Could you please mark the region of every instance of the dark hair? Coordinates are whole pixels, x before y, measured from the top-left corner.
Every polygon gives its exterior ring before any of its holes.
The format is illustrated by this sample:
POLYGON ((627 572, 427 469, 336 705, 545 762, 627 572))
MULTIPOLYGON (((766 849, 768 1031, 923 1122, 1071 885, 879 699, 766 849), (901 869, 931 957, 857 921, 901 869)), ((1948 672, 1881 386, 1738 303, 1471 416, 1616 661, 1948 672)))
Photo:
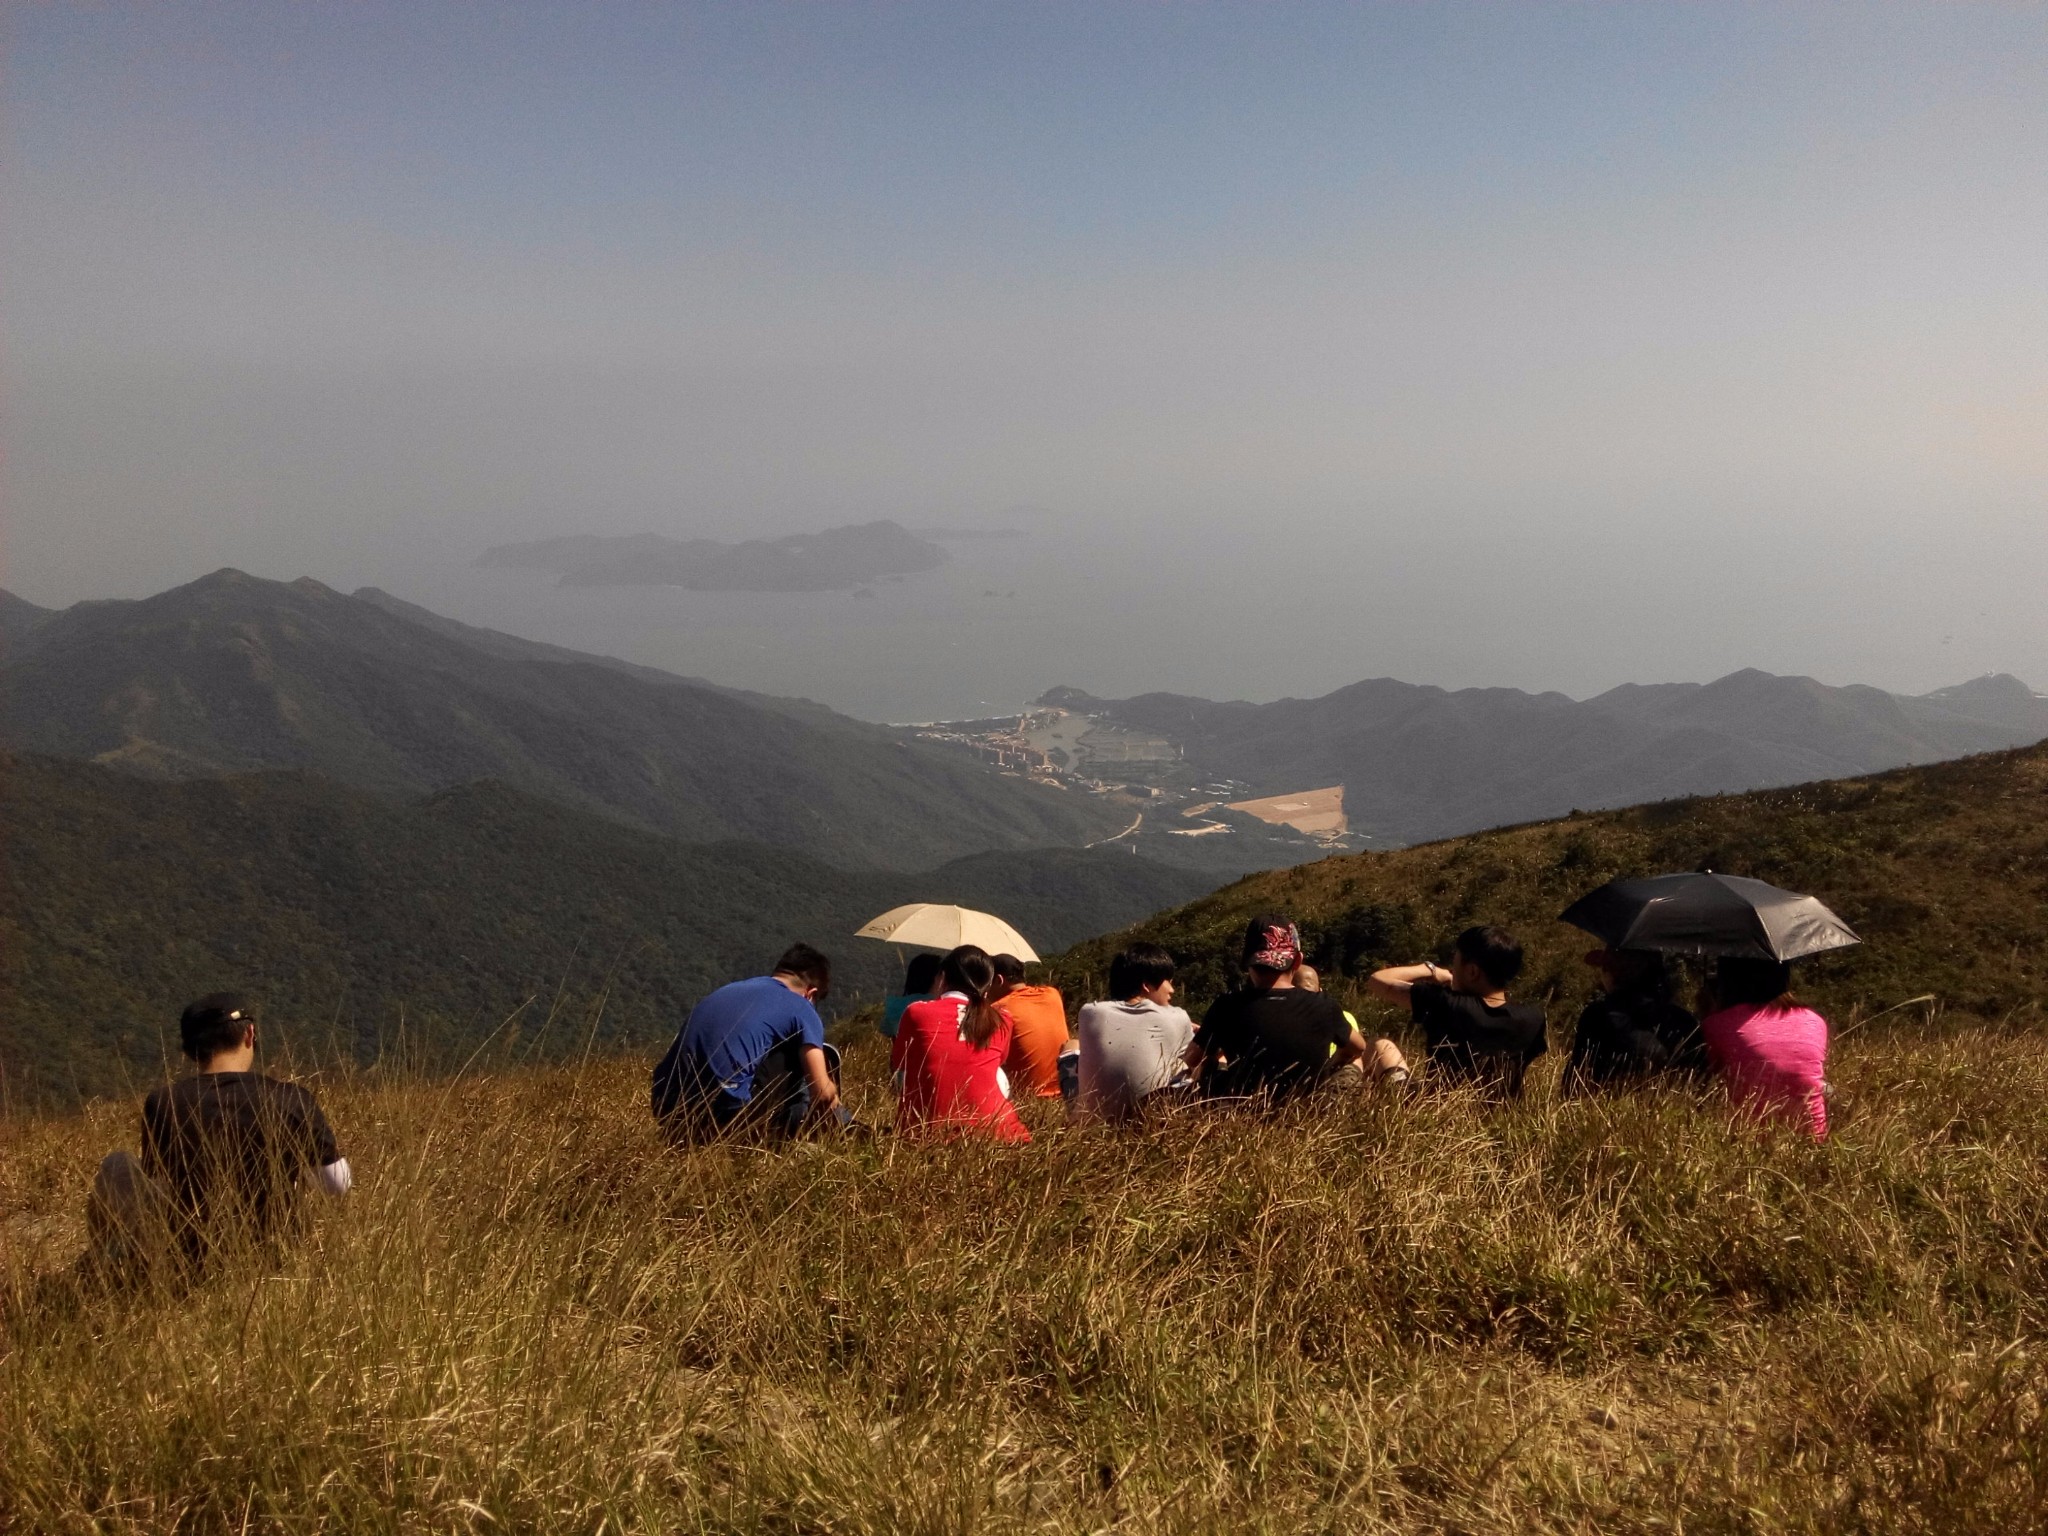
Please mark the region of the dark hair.
POLYGON ((1791 991, 1791 974, 1789 966, 1782 962, 1760 958, 1729 956, 1717 961, 1714 979, 1714 994, 1719 1008, 1746 1005, 1795 1007, 1796 1001, 1791 991))
POLYGON ((997 980, 996 968, 988 954, 977 945, 962 945, 949 952, 942 961, 942 975, 947 990, 961 992, 968 1000, 962 1019, 962 1031, 965 1038, 978 1048, 986 1045, 1000 1023, 1000 1018, 990 999, 997 980))
POLYGON ((942 967, 942 957, 936 953, 924 952, 912 957, 906 967, 903 984, 903 994, 912 997, 923 996, 930 993, 934 983, 939 979, 942 967))
POLYGON ((819 999, 823 999, 829 991, 831 975, 831 961, 827 956, 805 943, 798 942, 791 945, 777 962, 774 971, 775 975, 797 977, 809 983, 819 999))
POLYGON ((1132 944, 1116 956, 1111 965, 1111 986, 1115 999, 1120 1001, 1174 978, 1176 966, 1173 956, 1161 946, 1149 943, 1132 944))
POLYGON ((1520 943, 1503 929, 1491 926, 1475 926, 1464 931, 1457 937, 1454 947, 1457 955, 1477 967, 1491 984, 1497 987, 1505 987, 1521 973, 1524 956, 1520 943))
POLYGON ((1026 973, 1025 963, 1016 956, 1005 953, 999 953, 990 957, 995 975, 1008 985, 1013 986, 1024 981, 1026 973))
POLYGON ((1656 951, 1630 949, 1612 951, 1612 974, 1616 990, 1647 997, 1660 1002, 1670 1001, 1673 989, 1666 955, 1656 951))
POLYGON ((208 995, 189 1004, 182 1013, 180 1023, 181 1050, 188 1058, 201 1063, 240 1046, 254 1015, 240 994, 223 992, 208 995))

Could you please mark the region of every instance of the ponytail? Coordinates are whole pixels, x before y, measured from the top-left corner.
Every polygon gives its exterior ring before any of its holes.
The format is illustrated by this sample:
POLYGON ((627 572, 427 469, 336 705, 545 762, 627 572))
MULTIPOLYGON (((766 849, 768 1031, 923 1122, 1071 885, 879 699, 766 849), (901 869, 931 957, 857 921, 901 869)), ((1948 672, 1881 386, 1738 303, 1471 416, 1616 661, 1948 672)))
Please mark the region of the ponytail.
POLYGON ((991 1000, 997 981, 997 973, 989 955, 977 945, 962 945, 944 956, 941 973, 945 990, 959 992, 967 999, 961 1019, 961 1036, 978 1049, 985 1046, 1000 1024, 1000 1015, 991 1000))

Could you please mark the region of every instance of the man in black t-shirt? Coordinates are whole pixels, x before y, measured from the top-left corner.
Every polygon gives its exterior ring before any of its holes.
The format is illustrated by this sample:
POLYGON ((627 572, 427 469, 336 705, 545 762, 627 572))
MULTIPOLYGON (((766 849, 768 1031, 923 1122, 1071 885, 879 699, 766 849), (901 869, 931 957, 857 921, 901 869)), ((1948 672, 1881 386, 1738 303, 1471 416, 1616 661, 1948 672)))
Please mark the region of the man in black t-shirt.
POLYGON ((1475 1084, 1495 1097, 1519 1097, 1527 1066, 1547 1050, 1546 1023, 1541 1006, 1510 1004, 1505 988, 1520 974, 1523 958, 1520 943, 1497 927, 1473 927, 1458 936, 1450 969, 1428 963, 1379 970, 1367 983, 1374 996, 1408 1006, 1425 1039, 1431 1076, 1440 1081, 1475 1084))
POLYGON ((331 1196, 346 1193, 353 1179, 328 1121, 309 1090, 254 1072, 255 1017, 239 996, 215 993, 188 1006, 181 1019, 182 1051, 199 1065, 198 1073, 150 1092, 142 1109, 142 1159, 117 1151, 102 1162, 88 1214, 96 1254, 112 1269, 147 1269, 155 1249, 169 1245, 195 1270, 226 1239, 262 1243, 293 1230, 303 1175, 309 1175, 331 1196))
POLYGON ((1298 931, 1285 917, 1263 916, 1253 920, 1247 930, 1242 958, 1249 977, 1249 986, 1212 1004, 1189 1051, 1189 1064, 1197 1066, 1204 1097, 1266 1096, 1282 1100, 1307 1092, 1340 1067, 1366 1056, 1371 1047, 1332 996, 1295 986, 1294 973, 1302 958, 1298 931))

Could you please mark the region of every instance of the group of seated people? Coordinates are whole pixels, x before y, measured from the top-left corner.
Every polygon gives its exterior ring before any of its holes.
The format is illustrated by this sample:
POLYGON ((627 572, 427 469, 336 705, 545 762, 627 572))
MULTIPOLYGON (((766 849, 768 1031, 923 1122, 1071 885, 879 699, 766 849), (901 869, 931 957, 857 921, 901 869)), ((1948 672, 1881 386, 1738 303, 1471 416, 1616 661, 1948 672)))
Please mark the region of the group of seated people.
MULTIPOLYGON (((1524 963, 1520 943, 1499 928, 1475 925, 1457 936, 1448 967, 1429 962, 1378 969, 1364 981, 1367 995, 1406 1010, 1423 1047, 1415 1070, 1393 1039, 1371 1036, 1322 986, 1293 922, 1274 914, 1249 923, 1241 954, 1244 984, 1214 1001, 1198 1023, 1175 1002, 1175 959, 1157 944, 1132 944, 1111 962, 1107 997, 1083 1005, 1070 1028, 1057 990, 1027 983, 1021 961, 970 945, 914 959, 879 1021, 889 1039, 896 1131, 911 1136, 971 1134, 1024 1143, 1032 1134, 1015 1106, 1023 1098, 1065 1098, 1070 1121, 1120 1123, 1180 1102, 1281 1104, 1332 1087, 1422 1083, 1471 1087, 1492 1100, 1520 1097, 1527 1068, 1548 1049, 1544 1008, 1508 997, 1524 963)), ((1716 965, 1699 1018, 1677 1003, 1666 958, 1649 952, 1597 950, 1587 956, 1606 988, 1581 1014, 1562 1083, 1569 1095, 1661 1080, 1720 1081, 1736 1105, 1801 1123, 1817 1140, 1826 1136, 1826 1021, 1792 997, 1788 967, 1774 961, 1727 957, 1716 965)), ((829 960, 798 944, 767 978, 730 984, 698 1005, 654 1074, 653 1109, 674 1140, 721 1135, 744 1123, 787 1135, 821 1118, 848 1121, 838 1090, 838 1062, 814 1003, 830 984, 829 960)))
MULTIPOLYGON (((1131 944, 1111 963, 1107 997, 1082 1006, 1071 1030, 1057 989, 1028 982, 1020 961, 970 946, 916 958, 884 1013, 899 1134, 1030 1141, 1018 1098, 1065 1099, 1070 1121, 1121 1124, 1181 1102, 1275 1105, 1351 1085, 1466 1084, 1495 1099, 1519 1097, 1528 1067, 1548 1048, 1544 1009, 1508 997, 1523 964, 1522 947, 1497 927, 1471 927, 1456 938, 1449 967, 1426 962, 1377 970, 1364 983, 1370 996, 1406 1009, 1423 1048, 1416 1071, 1392 1039, 1371 1036, 1322 986, 1291 921, 1268 915, 1249 924, 1242 949, 1243 985, 1213 1002, 1198 1024, 1176 1001, 1175 959, 1157 944, 1131 944)), ((242 997, 219 993, 191 1003, 180 1020, 181 1048, 198 1070, 149 1094, 142 1109, 141 1156, 118 1150, 102 1161, 88 1208, 89 1263, 105 1274, 198 1273, 228 1233, 266 1245, 297 1228, 305 1186, 339 1197, 351 1188, 351 1170, 312 1092, 255 1071, 257 1021, 242 997)), ((1827 1136, 1826 1021, 1792 997, 1788 967, 1770 960, 1722 959, 1704 991, 1700 1018, 1674 1002, 1669 967, 1659 954, 1598 950, 1587 956, 1606 984, 1580 1017, 1562 1087, 1573 1095, 1663 1079, 1720 1080, 1734 1105, 1827 1136)), ((808 944, 792 945, 768 975, 723 985, 697 1004, 652 1075, 652 1110, 669 1137, 680 1144, 750 1132, 779 1137, 852 1120, 840 1094, 840 1066, 817 1006, 830 987, 831 961, 808 944)))

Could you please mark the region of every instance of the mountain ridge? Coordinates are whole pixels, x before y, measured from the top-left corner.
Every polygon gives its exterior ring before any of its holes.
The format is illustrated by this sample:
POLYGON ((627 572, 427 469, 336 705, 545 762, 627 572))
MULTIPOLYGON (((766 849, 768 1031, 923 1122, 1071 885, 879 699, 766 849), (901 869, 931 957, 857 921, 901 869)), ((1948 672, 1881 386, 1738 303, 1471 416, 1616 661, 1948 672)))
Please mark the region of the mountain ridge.
POLYGON ((1256 794, 1284 793, 1310 785, 1343 783, 1351 826, 1387 843, 1412 843, 1587 809, 1830 779, 2024 745, 2048 737, 2048 702, 2014 678, 1998 673, 1925 696, 1901 696, 1863 685, 1837 687, 1751 668, 1705 684, 1628 684, 1580 702, 1560 693, 1495 688, 1451 690, 1381 678, 1363 680, 1314 699, 1283 699, 1264 704, 1157 693, 1106 701, 1072 688, 1051 689, 1039 702, 1169 736, 1196 771, 1245 783, 1256 794))
POLYGON ((802 849, 852 867, 916 868, 990 848, 1078 844, 1112 830, 1113 814, 1089 799, 1000 775, 897 734, 797 701, 770 701, 571 651, 558 660, 532 641, 482 647, 467 626, 427 626, 378 602, 346 596, 308 578, 281 584, 229 570, 142 600, 79 604, 36 623, 33 646, 0 668, 0 728, 13 748, 117 764, 138 773, 177 778, 302 767, 371 791, 408 797, 476 778, 498 778, 563 803, 695 843, 734 838, 802 849))

